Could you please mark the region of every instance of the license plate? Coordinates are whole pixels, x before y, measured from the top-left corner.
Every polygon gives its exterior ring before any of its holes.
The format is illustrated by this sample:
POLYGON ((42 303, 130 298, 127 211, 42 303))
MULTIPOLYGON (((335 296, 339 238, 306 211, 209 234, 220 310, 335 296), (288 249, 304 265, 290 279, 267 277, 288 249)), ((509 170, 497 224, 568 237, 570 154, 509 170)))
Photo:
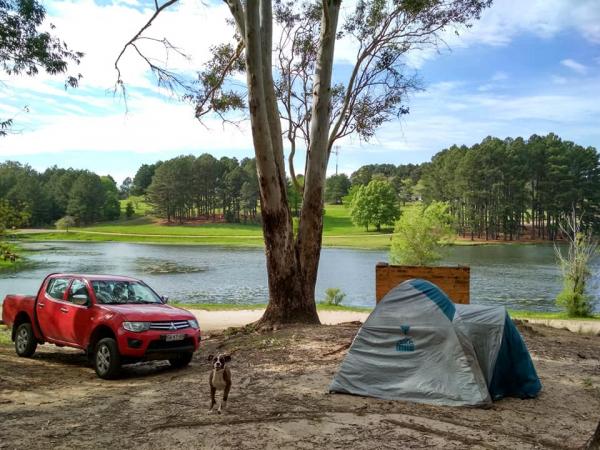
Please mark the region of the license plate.
POLYGON ((168 342, 175 341, 179 341, 184 339, 185 338, 185 334, 171 334, 169 335, 165 335, 165 340, 168 342))

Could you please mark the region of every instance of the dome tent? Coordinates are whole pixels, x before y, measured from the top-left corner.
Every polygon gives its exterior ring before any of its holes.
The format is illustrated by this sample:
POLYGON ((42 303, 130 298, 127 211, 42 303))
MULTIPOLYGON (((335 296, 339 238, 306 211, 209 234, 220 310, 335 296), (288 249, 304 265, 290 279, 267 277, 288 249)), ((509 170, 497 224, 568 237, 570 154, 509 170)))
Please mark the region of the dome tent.
POLYGON ((330 386, 329 391, 441 405, 468 406, 482 406, 504 396, 535 397, 541 386, 525 344, 503 307, 492 307, 477 305, 456 305, 436 286, 428 281, 415 279, 400 284, 390 291, 376 307, 358 332, 348 353, 330 386))

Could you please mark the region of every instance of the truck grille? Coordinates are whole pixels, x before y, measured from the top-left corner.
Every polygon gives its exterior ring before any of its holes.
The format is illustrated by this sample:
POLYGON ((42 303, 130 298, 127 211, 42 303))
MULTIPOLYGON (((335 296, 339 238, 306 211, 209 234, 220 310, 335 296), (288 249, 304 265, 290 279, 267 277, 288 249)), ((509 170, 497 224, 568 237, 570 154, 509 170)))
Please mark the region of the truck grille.
POLYGON ((179 351, 194 351, 194 342, 192 338, 188 337, 183 340, 179 341, 167 342, 163 340, 155 340, 149 343, 147 350, 148 353, 154 353, 162 351, 174 350, 179 351))
POLYGON ((173 331, 191 327, 190 326, 188 320, 178 320, 176 321, 171 321, 151 322, 150 327, 151 330, 173 331))

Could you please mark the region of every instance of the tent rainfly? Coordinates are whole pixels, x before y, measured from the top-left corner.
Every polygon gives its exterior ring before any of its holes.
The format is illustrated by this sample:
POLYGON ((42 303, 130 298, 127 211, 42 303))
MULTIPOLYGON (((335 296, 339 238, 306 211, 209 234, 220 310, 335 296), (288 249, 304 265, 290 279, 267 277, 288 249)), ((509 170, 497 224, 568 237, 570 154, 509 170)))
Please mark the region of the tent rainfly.
POLYGON ((542 388, 526 345, 503 306, 456 305, 435 285, 425 280, 415 279, 403 282, 390 291, 377 305, 357 334, 348 353, 330 386, 330 392, 346 393, 392 400, 402 400, 439 405, 464 406, 483 406, 507 396, 534 398, 542 388))

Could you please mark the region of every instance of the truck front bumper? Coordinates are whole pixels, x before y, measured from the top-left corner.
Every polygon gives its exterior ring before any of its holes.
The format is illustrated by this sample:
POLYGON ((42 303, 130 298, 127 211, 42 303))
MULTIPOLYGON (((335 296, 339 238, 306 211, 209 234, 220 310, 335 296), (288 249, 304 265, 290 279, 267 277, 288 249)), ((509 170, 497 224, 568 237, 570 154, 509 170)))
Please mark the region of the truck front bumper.
POLYGON ((198 350, 200 338, 200 330, 191 328, 188 328, 171 332, 167 331, 151 330, 140 332, 132 332, 120 328, 117 334, 117 341, 120 353, 123 357, 142 360, 159 359, 166 359, 176 354, 194 352, 198 350), (170 340, 176 337, 176 340, 170 340))

